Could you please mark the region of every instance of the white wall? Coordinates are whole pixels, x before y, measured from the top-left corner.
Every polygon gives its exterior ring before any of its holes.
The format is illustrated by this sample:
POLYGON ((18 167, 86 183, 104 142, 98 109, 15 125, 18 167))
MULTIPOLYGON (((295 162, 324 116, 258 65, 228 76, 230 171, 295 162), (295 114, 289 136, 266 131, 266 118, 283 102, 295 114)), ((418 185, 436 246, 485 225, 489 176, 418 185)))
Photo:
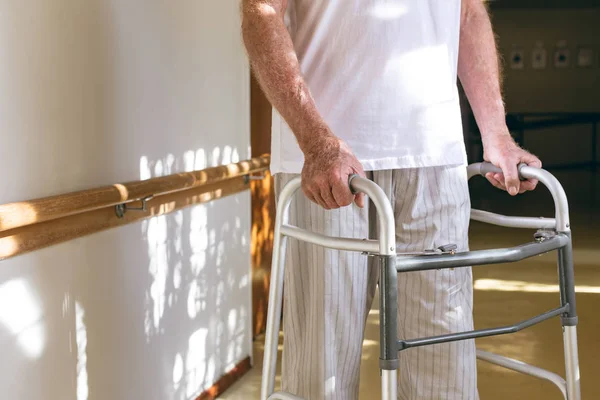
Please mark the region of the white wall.
MULTIPOLYGON (((155 0, 57 0, 36 2, 0 0, 0 203, 30 199, 130 180, 137 180, 249 158, 249 76, 239 32, 238 5, 236 0, 182 0, 175 2, 155 0)), ((83 238, 0 263, 0 391, 2 399, 193 399, 225 371, 250 354, 250 200, 247 192, 226 199, 83 238)))

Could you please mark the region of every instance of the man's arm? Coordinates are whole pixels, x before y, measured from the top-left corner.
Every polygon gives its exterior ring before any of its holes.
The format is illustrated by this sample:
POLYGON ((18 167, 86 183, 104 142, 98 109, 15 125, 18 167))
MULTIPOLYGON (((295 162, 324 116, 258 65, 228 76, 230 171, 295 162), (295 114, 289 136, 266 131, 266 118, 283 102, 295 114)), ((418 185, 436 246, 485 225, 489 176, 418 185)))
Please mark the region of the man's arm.
POLYGON ((462 9, 458 74, 472 109, 481 134, 484 150, 484 158, 502 169, 503 174, 487 174, 487 178, 494 186, 506 190, 512 195, 536 188, 537 181, 519 182, 517 164, 522 163, 541 168, 541 161, 535 156, 520 148, 516 144, 512 138, 505 122, 505 110, 501 90, 502 78, 495 38, 487 8, 484 0, 462 0, 462 9))
POLYGON ((284 23, 284 17, 287 6, 287 0, 242 0, 242 28, 243 38, 250 62, 258 81, 270 102, 285 120, 293 132, 304 155, 305 161, 302 173, 303 183, 303 190, 309 198, 327 209, 336 208, 350 204, 354 200, 359 206, 363 206, 363 195, 353 196, 348 187, 348 177, 352 174, 364 174, 363 168, 345 143, 335 136, 317 110, 315 103, 301 73, 299 63, 291 39, 284 23))

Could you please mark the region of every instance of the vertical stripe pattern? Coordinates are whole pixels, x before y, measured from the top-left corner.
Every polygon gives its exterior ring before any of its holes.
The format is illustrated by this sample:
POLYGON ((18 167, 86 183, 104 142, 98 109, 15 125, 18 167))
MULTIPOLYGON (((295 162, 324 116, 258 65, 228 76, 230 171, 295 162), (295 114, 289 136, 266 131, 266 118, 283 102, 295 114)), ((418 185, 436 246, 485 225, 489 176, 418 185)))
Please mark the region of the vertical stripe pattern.
MULTIPOLYGON (((316 400, 354 400, 358 398, 359 371, 366 318, 371 306, 378 278, 378 270, 368 265, 367 257, 360 254, 327 249, 290 239, 288 244, 284 282, 284 342, 282 374, 283 389, 307 399, 316 400)), ((460 250, 467 250, 470 204, 465 167, 461 166, 375 171, 368 176, 385 191, 393 205, 396 222, 397 251, 420 251, 451 243, 457 244, 460 250)), ((473 329, 472 310, 472 277, 470 267, 451 270, 412 272, 399 274, 398 291, 398 313, 399 337, 408 339, 473 329)), ((452 399, 477 400, 475 346, 473 340, 410 349, 400 353, 399 400, 452 399)), ((353 205, 339 210, 327 211, 312 203, 299 193, 292 203, 290 211, 290 223, 322 234, 339 237, 376 238, 376 214, 372 204, 362 210, 353 205)), ((295 175, 277 174, 275 178, 276 194, 295 175)))

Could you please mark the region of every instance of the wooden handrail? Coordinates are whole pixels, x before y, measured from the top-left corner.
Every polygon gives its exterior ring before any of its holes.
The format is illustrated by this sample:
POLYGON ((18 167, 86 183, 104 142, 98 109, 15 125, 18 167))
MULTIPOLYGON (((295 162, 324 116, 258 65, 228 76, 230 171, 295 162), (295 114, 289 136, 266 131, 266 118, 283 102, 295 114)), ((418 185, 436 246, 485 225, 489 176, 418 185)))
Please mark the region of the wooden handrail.
POLYGON ((146 212, 127 212, 122 218, 118 218, 113 208, 103 208, 30 225, 25 226, 0 233, 0 261, 38 250, 109 229, 119 227, 149 218, 167 214, 195 205, 205 203, 231 195, 249 189, 249 184, 241 177, 231 179, 226 185, 220 182, 157 197, 147 202, 146 212))
POLYGON ((270 157, 267 155, 238 163, 203 170, 117 185, 24 202, 0 205, 0 220, 3 224, 0 233, 0 261, 94 233, 165 214, 191 206, 208 202, 246 190, 251 187, 249 175, 267 171, 270 157), (126 212, 118 215, 116 205, 138 201, 150 196, 153 198, 147 200, 143 212, 126 212), (23 208, 29 212, 23 213, 23 208))
POLYGON ((0 232, 6 231, 100 209, 140 200, 151 196, 155 197, 185 190, 194 189, 261 172, 267 170, 269 165, 269 155, 263 156, 232 164, 204 169, 199 171, 181 173, 140 181, 130 182, 28 201, 18 202, 0 205, 0 232))

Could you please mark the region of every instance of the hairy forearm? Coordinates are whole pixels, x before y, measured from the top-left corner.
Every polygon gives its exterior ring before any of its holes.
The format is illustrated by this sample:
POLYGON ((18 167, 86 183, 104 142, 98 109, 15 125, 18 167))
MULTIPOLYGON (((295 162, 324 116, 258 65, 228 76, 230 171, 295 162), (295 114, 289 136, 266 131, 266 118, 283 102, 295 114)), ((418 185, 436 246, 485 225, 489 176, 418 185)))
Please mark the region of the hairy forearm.
POLYGON ((461 26, 458 74, 472 109, 482 136, 484 145, 497 139, 510 136, 505 123, 505 111, 501 89, 502 80, 500 63, 495 38, 487 8, 482 0, 463 0, 463 14, 461 26))
POLYGON ((283 20, 286 2, 282 0, 244 0, 242 4, 242 30, 244 42, 253 71, 266 96, 290 127, 297 139, 301 149, 305 154, 319 143, 322 138, 332 136, 331 132, 317 110, 315 103, 302 76, 297 56, 294 49, 293 44, 283 20))

